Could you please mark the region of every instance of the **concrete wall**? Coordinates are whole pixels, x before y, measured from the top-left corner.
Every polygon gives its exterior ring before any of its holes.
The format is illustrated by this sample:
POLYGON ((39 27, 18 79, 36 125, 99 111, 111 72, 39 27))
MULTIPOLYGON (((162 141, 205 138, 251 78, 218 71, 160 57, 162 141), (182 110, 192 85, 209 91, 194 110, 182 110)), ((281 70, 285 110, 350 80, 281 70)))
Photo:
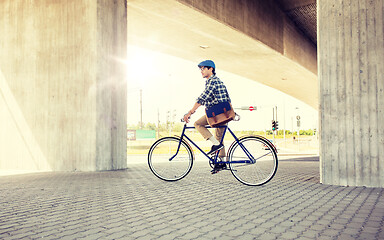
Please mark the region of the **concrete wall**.
POLYGON ((384 36, 383 32, 384 26, 384 6, 382 0, 359 1, 351 0, 338 1, 328 0, 318 1, 318 48, 319 70, 320 126, 321 144, 320 148, 321 176, 322 183, 329 184, 357 186, 384 187, 384 63, 384 36))
POLYGON ((313 73, 317 74, 317 56, 316 47, 305 37, 297 29, 294 25, 285 15, 274 1, 254 0, 225 0, 221 1, 207 0, 177 0, 180 2, 197 9, 225 24, 261 42, 290 59, 293 60, 313 73))
POLYGON ((0 4, 0 136, 0 169, 88 171, 126 168, 126 95, 125 66, 118 60, 126 58, 126 1, 100 0, 73 0, 59 1, 37 0, 30 1, 18 0, 2 0, 0 4))

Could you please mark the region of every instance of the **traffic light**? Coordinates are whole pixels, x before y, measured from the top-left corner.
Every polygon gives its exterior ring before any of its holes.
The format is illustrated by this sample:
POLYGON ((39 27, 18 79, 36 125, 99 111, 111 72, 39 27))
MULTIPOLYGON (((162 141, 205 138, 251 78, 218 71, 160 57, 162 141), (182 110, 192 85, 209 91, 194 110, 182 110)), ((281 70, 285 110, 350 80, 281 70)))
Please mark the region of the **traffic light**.
POLYGON ((273 131, 278 130, 278 121, 272 120, 272 129, 273 131))

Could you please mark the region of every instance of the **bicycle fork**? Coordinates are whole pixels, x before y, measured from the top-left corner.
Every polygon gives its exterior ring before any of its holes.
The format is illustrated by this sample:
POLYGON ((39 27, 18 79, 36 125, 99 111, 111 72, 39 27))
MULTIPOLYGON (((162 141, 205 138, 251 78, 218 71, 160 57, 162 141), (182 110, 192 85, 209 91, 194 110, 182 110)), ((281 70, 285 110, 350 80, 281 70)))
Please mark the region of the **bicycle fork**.
POLYGON ((183 138, 186 128, 186 124, 185 124, 183 129, 182 132, 178 146, 176 153, 168 160, 171 161, 177 156, 177 155, 179 151, 181 144, 183 140, 183 138))

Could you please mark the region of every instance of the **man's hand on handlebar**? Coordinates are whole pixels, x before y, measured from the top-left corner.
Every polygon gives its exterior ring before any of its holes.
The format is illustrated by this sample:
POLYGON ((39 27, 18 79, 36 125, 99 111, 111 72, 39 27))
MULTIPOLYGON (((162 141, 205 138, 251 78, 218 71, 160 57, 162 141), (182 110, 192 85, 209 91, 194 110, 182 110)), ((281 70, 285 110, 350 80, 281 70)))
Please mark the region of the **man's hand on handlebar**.
POLYGON ((184 122, 189 123, 190 115, 191 117, 191 112, 187 112, 189 113, 185 114, 182 120, 184 122))
POLYGON ((195 111, 190 110, 187 114, 185 114, 182 120, 184 120, 184 122, 189 123, 189 120, 191 116, 195 111))
POLYGON ((185 114, 182 120, 183 121, 184 119, 184 122, 189 123, 189 120, 192 114, 194 114, 197 108, 201 106, 201 104, 197 103, 195 103, 195 104, 191 110, 187 112, 189 113, 185 114))

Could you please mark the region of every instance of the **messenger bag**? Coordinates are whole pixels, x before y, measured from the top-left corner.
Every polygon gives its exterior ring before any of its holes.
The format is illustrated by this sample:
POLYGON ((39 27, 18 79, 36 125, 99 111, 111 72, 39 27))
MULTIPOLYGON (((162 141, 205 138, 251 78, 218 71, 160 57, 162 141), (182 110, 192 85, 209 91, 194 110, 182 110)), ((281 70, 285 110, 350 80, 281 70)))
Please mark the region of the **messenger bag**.
POLYGON ((206 116, 208 124, 212 127, 214 127, 225 124, 234 119, 235 117, 235 113, 230 102, 229 101, 227 102, 221 102, 208 108, 206 108, 206 116))

